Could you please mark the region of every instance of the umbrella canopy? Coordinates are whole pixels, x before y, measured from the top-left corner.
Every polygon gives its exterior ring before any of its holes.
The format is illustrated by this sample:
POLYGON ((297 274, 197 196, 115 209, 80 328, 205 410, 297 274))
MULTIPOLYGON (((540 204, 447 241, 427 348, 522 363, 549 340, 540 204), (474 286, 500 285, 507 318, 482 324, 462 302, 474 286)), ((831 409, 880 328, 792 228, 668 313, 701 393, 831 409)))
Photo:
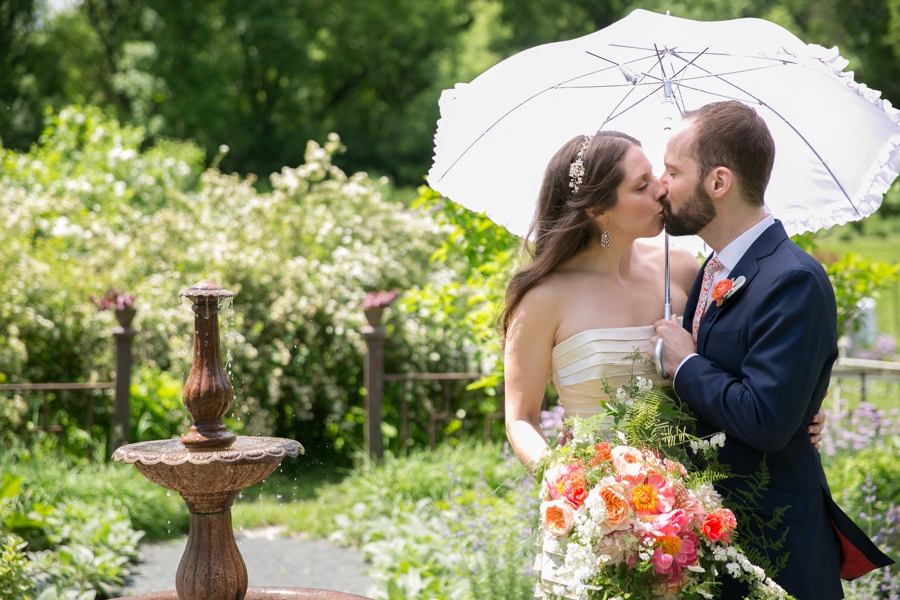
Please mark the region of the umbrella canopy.
POLYGON ((875 91, 855 82, 838 50, 805 44, 788 31, 766 20, 745 19, 717 22, 699 22, 638 10, 611 26, 582 38, 528 49, 498 64, 470 82, 445 91, 441 98, 434 161, 427 180, 434 189, 471 210, 482 212, 517 235, 524 236, 532 219, 543 173, 552 155, 570 138, 602 129, 622 131, 640 139, 656 171, 661 173, 667 130, 685 112, 715 101, 735 99, 754 107, 765 120, 776 142, 776 161, 765 201, 770 212, 783 221, 789 235, 846 223, 873 214, 900 170, 900 113, 875 91))

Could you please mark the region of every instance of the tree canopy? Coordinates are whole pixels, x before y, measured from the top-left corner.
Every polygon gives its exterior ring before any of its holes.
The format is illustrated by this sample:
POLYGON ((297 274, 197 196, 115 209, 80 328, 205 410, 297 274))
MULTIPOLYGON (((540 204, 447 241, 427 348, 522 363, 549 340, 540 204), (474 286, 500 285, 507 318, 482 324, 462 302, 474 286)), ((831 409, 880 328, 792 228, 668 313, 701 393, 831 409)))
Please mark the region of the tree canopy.
POLYGON ((264 175, 302 162, 306 141, 337 132, 350 150, 338 162, 347 170, 389 175, 402 184, 418 184, 430 165, 440 90, 470 79, 503 58, 530 46, 580 36, 608 25, 638 7, 703 20, 762 17, 785 26, 807 42, 840 47, 859 79, 900 104, 900 0, 764 0, 640 1, 578 2, 571 0, 296 0, 241 2, 230 0, 83 0, 63 10, 35 0, 0 0, 0 132, 3 146, 23 150, 40 137, 45 111, 74 103, 97 105, 123 122, 144 127, 152 140, 161 137, 195 140, 213 161, 223 144, 231 148, 220 164, 223 170, 264 175))

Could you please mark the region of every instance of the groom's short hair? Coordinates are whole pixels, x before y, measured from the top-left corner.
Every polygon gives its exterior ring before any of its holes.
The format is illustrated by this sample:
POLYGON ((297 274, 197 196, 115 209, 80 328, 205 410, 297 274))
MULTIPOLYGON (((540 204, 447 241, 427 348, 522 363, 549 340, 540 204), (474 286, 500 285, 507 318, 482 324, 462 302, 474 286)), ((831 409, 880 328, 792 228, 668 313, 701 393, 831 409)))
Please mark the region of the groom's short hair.
POLYGON ((754 109, 738 101, 726 101, 708 104, 696 110, 685 113, 684 118, 693 120, 695 134, 690 153, 698 165, 701 180, 715 167, 724 166, 734 173, 743 199, 753 205, 763 206, 765 191, 773 168, 775 151, 774 141, 765 122, 754 109))

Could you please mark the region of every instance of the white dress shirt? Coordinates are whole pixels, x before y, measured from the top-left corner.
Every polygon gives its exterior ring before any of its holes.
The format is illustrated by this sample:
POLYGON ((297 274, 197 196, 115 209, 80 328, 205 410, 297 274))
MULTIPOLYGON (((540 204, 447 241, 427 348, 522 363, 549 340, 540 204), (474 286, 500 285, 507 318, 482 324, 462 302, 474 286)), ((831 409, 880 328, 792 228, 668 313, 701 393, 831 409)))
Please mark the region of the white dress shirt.
MULTIPOLYGON (((719 253, 714 252, 712 257, 718 259, 722 266, 715 274, 710 289, 710 294, 715 284, 727 278, 746 252, 759 236, 776 221, 771 214, 767 214, 765 218, 736 238, 719 253)), ((678 366, 672 378, 673 384, 682 365, 693 356, 697 356, 697 353, 691 353, 684 358, 678 366)))

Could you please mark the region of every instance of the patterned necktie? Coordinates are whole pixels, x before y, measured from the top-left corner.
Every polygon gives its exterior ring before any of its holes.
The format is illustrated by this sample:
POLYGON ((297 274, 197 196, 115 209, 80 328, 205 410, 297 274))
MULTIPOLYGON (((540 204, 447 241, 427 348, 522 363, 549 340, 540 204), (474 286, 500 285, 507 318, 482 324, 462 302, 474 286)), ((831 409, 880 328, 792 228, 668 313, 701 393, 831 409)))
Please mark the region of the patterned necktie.
POLYGON ((692 326, 692 333, 695 344, 696 342, 698 333, 699 325, 707 309, 711 289, 715 274, 721 269, 722 263, 716 258, 712 258, 707 264, 705 268, 697 307, 695 313, 692 326))

